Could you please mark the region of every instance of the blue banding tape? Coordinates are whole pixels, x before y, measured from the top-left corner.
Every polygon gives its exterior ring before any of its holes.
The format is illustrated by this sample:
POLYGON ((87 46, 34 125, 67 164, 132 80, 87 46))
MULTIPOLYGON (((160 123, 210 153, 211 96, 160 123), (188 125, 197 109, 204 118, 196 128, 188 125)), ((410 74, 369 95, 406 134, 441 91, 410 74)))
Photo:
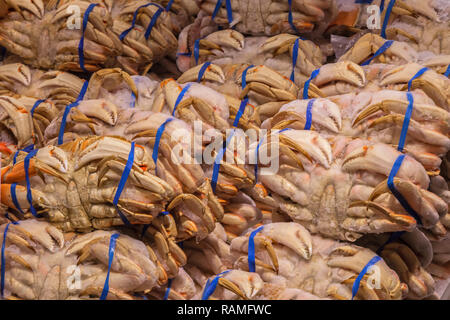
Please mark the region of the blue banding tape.
POLYGON ((216 5, 212 14, 212 20, 214 20, 217 15, 222 3, 222 0, 217 0, 216 5))
POLYGON ((192 56, 192 53, 190 52, 179 52, 178 51, 177 56, 190 56, 188 57, 192 56))
POLYGON ((224 275, 230 271, 228 270, 227 270, 223 272, 214 277, 215 278, 211 281, 212 280, 208 279, 202 296, 202 300, 208 300, 209 298, 214 292, 218 284, 219 278, 220 278, 224 275))
POLYGON ((31 151, 30 151, 24 160, 24 168, 26 181, 27 191, 27 199, 30 205, 30 210, 33 216, 36 217, 41 217, 37 213, 32 203, 33 199, 32 198, 31 186, 30 184, 29 169, 30 159, 35 156, 38 150, 39 149, 35 149, 31 151))
POLYGON ((292 71, 290 76, 290 80, 293 82, 295 82, 295 69, 297 62, 298 56, 299 42, 300 38, 297 38, 294 43, 292 61, 292 71))
POLYGON ((130 223, 123 213, 122 213, 118 207, 118 202, 120 198, 120 196, 125 186, 127 180, 131 171, 132 165, 133 167, 134 158, 135 142, 132 142, 126 165, 123 172, 121 178, 113 200, 113 204, 116 208, 122 221, 127 225, 130 225, 130 223))
POLYGON ((400 232, 395 232, 391 233, 387 241, 381 246, 377 249, 376 253, 379 255, 380 255, 385 246, 394 241, 400 238, 405 232, 403 231, 398 231, 400 232))
POLYGON ((296 27, 293 22, 292 5, 292 0, 288 0, 289 7, 288 20, 289 23, 292 29, 298 34, 300 33, 298 29, 296 27))
POLYGON ((249 98, 247 97, 241 101, 239 109, 235 117, 233 124, 234 127, 237 127, 239 123, 240 118, 241 118, 246 107, 248 103, 249 98))
POLYGON ((161 124, 157 130, 154 146, 152 154, 152 158, 155 164, 155 174, 157 169, 157 164, 158 152, 159 148, 160 140, 167 124, 168 123, 175 119, 173 118, 168 118, 161 124))
POLYGON ((371 4, 373 1, 374 0, 355 0, 355 4, 371 4))
POLYGON ((249 239, 248 246, 248 262, 249 272, 255 272, 256 268, 255 267, 255 247, 254 238, 256 235, 258 233, 263 230, 263 227, 265 226, 260 226, 260 227, 251 232, 249 239))
POLYGON ((79 43, 78 50, 79 56, 79 60, 80 68, 85 72, 89 72, 85 69, 84 58, 84 42, 85 32, 87 25, 89 16, 92 11, 97 4, 94 3, 89 5, 85 12, 83 16, 82 35, 79 43))
MULTIPOLYGON (((257 183, 258 179, 258 163, 259 153, 259 149, 262 144, 264 140, 262 137, 259 142, 255 151, 255 165, 254 169, 255 179, 255 184, 257 183)), ((285 128, 275 133, 279 134, 285 131, 290 130, 292 129, 290 128, 285 128)))
POLYGON ((172 279, 169 279, 168 282, 167 288, 165 292, 165 294, 163 298, 163 300, 168 300, 169 295, 171 288, 172 283, 172 279))
POLYGON ((207 62, 203 64, 200 70, 198 75, 197 82, 201 82, 202 79, 207 69, 211 64, 211 62, 207 62))
MULTIPOLYGON (((148 3, 137 8, 134 13, 133 16, 131 27, 121 33, 119 37, 119 38, 122 42, 123 40, 127 35, 135 26, 136 21, 138 13, 141 8, 147 7, 151 5, 161 8, 162 7, 158 4, 152 3, 148 3)), ((171 1, 168 6, 168 7, 172 5, 173 0, 171 0, 171 1)), ((167 10, 171 9, 169 8, 170 9, 165 9, 167 10)))
POLYGON ((199 43, 200 39, 197 39, 194 44, 194 56, 196 65, 198 65, 199 57, 199 45, 200 45, 199 43))
POLYGON ((398 145, 398 151, 403 152, 407 135, 408 130, 410 121, 412 114, 414 104, 414 100, 413 95, 409 92, 407 92, 407 98, 409 102, 405 115, 403 123, 400 137, 398 145))
POLYGON ((400 203, 405 210, 414 218, 421 224, 421 220, 419 216, 415 211, 408 203, 401 193, 397 190, 394 183, 394 179, 398 172, 405 157, 405 155, 401 154, 395 161, 388 178, 387 183, 389 189, 394 196, 400 203))
POLYGON ((443 74, 447 77, 449 77, 450 75, 450 64, 447 68, 446 72, 443 74))
POLYGON ((380 6, 380 12, 383 12, 384 11, 385 1, 386 0, 382 0, 380 6))
POLYGON ((108 269, 107 274, 102 292, 100 298, 100 300, 104 300, 106 299, 109 292, 109 282, 110 272, 114 256, 117 238, 121 235, 117 233, 113 233, 115 234, 111 235, 109 247, 109 254, 108 269))
POLYGON ((361 66, 365 66, 370 64, 374 59, 382 54, 388 49, 391 47, 394 42, 393 40, 388 40, 375 52, 373 56, 366 61, 361 64, 361 66))
POLYGON ((422 76, 425 72, 429 70, 427 67, 425 67, 421 69, 409 80, 408 85, 408 91, 411 91, 412 83, 414 80, 422 76))
POLYGON ((164 10, 162 7, 159 7, 156 13, 153 15, 148 27, 144 36, 147 41, 150 36, 151 32, 159 17, 164 10))
POLYGON ((26 152, 28 153, 34 149, 34 144, 33 144, 31 145, 30 145, 22 149, 17 150, 14 155, 13 160, 13 165, 16 164, 18 153, 19 155, 20 151, 26 152))
POLYGON ((250 69, 254 67, 253 63, 252 65, 249 66, 245 69, 244 70, 241 76, 241 87, 243 90, 246 86, 247 85, 246 78, 249 68, 250 69))
POLYGON ((305 125, 304 130, 309 130, 311 129, 312 121, 312 108, 316 99, 310 99, 308 103, 306 113, 306 121, 305 125))
POLYGON ((131 98, 130 107, 133 108, 135 107, 136 101, 136 97, 134 93, 135 92, 131 92, 131 98))
POLYGON ((235 132, 234 128, 230 133, 226 141, 225 146, 221 149, 220 150, 217 155, 214 162, 213 170, 211 182, 211 186, 214 193, 215 193, 216 189, 219 172, 220 166, 220 162, 222 161, 224 153, 235 132))
POLYGON ((191 86, 191 83, 189 83, 185 86, 184 86, 177 98, 175 104, 172 114, 173 117, 175 114, 176 109, 179 104, 182 100, 184 96, 191 86))
POLYGON ((360 285, 360 283, 362 279, 369 269, 372 266, 382 259, 377 255, 376 255, 366 264, 357 277, 354 283, 353 282, 352 293, 352 300, 353 300, 357 293, 359 289, 360 285))
POLYGON ((309 79, 305 82, 303 90, 303 99, 305 99, 305 100, 309 98, 308 93, 309 95, 309 89, 310 83, 313 79, 317 77, 320 72, 320 69, 317 69, 313 71, 309 79))
POLYGON ((230 25, 231 25, 233 21, 232 10, 231 4, 231 0, 226 0, 226 2, 227 18, 230 25))
POLYGON ((45 102, 45 100, 43 99, 39 99, 41 100, 37 100, 34 104, 30 112, 31 113, 31 117, 33 117, 35 110, 41 103, 45 102))
MULTIPOLYGON (((390 15, 394 5, 395 5, 396 0, 391 0, 389 4, 388 5, 386 13, 384 18, 381 32, 381 36, 386 39, 386 29, 389 21, 390 15)), ((384 8, 384 1, 383 3, 383 10, 384 8)), ((382 13, 381 6, 380 8, 380 9, 382 13)))
POLYGON ((173 4, 174 0, 170 0, 168 4, 165 9, 167 11, 169 11, 171 8, 173 4))
POLYGON ((14 205, 19 212, 23 214, 23 212, 17 199, 16 191, 17 183, 12 183, 10 189, 12 200, 14 205))
POLYGON ((70 104, 65 108, 61 124, 60 129, 58 136, 58 145, 62 144, 63 142, 64 133, 67 119, 69 113, 71 109, 79 105, 79 101, 81 101, 84 97, 88 87, 88 81, 84 81, 82 88, 75 102, 74 102, 70 104))

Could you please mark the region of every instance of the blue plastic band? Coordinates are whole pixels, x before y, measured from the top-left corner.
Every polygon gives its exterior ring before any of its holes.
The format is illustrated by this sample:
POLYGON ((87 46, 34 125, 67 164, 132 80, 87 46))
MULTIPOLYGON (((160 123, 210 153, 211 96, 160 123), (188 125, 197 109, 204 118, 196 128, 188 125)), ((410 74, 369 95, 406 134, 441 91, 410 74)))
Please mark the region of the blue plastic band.
POLYGON ((380 12, 383 12, 384 10, 385 4, 385 0, 382 0, 380 6, 380 12))
POLYGON ((84 42, 85 32, 87 25, 89 16, 92 11, 97 4, 94 3, 89 5, 83 16, 82 36, 81 37, 78 48, 79 57, 79 61, 80 67, 84 72, 89 72, 85 69, 84 58, 84 42))
POLYGON ((168 211, 163 211, 159 213, 158 216, 161 216, 159 217, 164 216, 165 216, 171 213, 168 211))
POLYGON ((143 238, 146 232, 151 225, 152 224, 145 224, 143 227, 143 229, 141 233, 141 238, 143 238))
MULTIPOLYGON (((127 35, 135 26, 136 21, 138 13, 141 8, 147 7, 151 5, 161 8, 162 7, 158 4, 152 3, 148 3, 137 8, 134 13, 133 16, 131 27, 121 33, 119 37, 119 38, 122 42, 123 40, 127 35)), ((168 7, 172 5, 173 0, 171 0, 171 1, 168 6, 168 7)), ((169 8, 170 9, 165 9, 167 10, 171 9, 169 8)))
POLYGON ((231 4, 231 0, 226 0, 227 19, 230 25, 231 25, 233 21, 232 8, 231 4))
POLYGON ((372 0, 355 0, 355 3, 358 4, 370 4, 374 1, 372 0))
POLYGON ((136 97, 134 93, 135 92, 131 92, 131 98, 130 107, 133 108, 135 107, 136 101, 136 97))
POLYGON ((367 272, 370 267, 382 259, 377 255, 376 255, 366 264, 357 277, 354 283, 353 282, 352 293, 352 300, 353 300, 357 293, 359 289, 361 280, 367 272))
POLYGON ((179 104, 182 100, 184 96, 191 86, 191 83, 188 83, 181 91, 176 100, 174 108, 172 114, 173 117, 175 114, 176 109, 179 104))
POLYGON ((387 241, 381 246, 377 249, 376 253, 379 255, 380 255, 385 246, 394 241, 400 238, 405 232, 403 231, 398 231, 400 232, 395 232, 391 233, 387 241))
POLYGON ((225 146, 221 149, 220 150, 217 155, 214 162, 213 170, 211 182, 211 186, 214 193, 215 193, 216 189, 219 172, 220 166, 220 164, 223 158, 224 153, 235 132, 234 128, 230 133, 226 141, 225 146))
POLYGON ((30 151, 24 160, 24 168, 26 181, 27 189, 27 199, 30 205, 30 210, 34 217, 41 217, 37 213, 32 203, 33 199, 32 200, 32 195, 30 182, 29 173, 29 169, 30 159, 35 156, 38 150, 39 149, 35 149, 35 150, 30 151))
POLYGON ((110 272, 114 256, 117 238, 121 235, 117 233, 113 233, 115 234, 111 235, 109 247, 109 254, 108 269, 107 274, 102 292, 100 298, 100 300, 104 300, 106 299, 109 292, 109 282, 110 272))
POLYGON ((443 74, 447 77, 449 77, 450 75, 450 64, 447 68, 446 72, 443 74))
POLYGON ((414 104, 414 100, 413 95, 409 92, 407 92, 407 98, 409 102, 405 115, 403 123, 400 137, 398 145, 398 151, 403 152, 407 135, 408 130, 410 121, 412 114, 414 104))
POLYGON ((421 224, 421 221, 419 216, 415 211, 408 203, 401 193, 397 190, 394 183, 394 179, 400 168, 405 156, 404 154, 401 154, 395 161, 388 178, 387 183, 388 187, 394 196, 400 203, 405 210, 414 218, 421 224))
MULTIPOLYGON (((395 5, 396 0, 391 0, 387 8, 387 9, 383 23, 381 32, 381 36, 386 39, 386 29, 389 21, 390 15, 394 5, 395 5)), ((384 8, 384 3, 383 5, 383 10, 384 8)))
POLYGON ((408 91, 411 91, 412 86, 412 82, 416 79, 422 76, 425 72, 429 70, 427 67, 425 67, 421 69, 409 80, 408 85, 408 91))
POLYGON ((87 90, 88 85, 88 81, 84 81, 82 88, 75 102, 74 102, 70 104, 65 108, 61 124, 60 129, 58 136, 58 145, 61 145, 63 142, 63 140, 67 118, 71 109, 78 106, 80 101, 83 99, 87 90))
POLYGON ((168 4, 165 9, 167 11, 169 11, 171 8, 173 4, 174 0, 170 0, 168 4))
POLYGON ((246 86, 247 85, 246 78, 249 68, 250 69, 254 67, 253 63, 252 65, 249 66, 245 69, 244 70, 241 76, 241 87, 243 90, 246 86))
POLYGON ((145 36, 145 38, 147 41, 150 36, 152 29, 156 23, 159 17, 164 10, 162 7, 159 7, 155 14, 153 15, 148 27, 147 28, 147 29, 144 36, 145 36))
POLYGON ((17 183, 12 183, 10 189, 12 200, 14 205, 19 212, 23 214, 23 212, 17 199, 16 192, 17 183))
POLYGON ((113 205, 116 207, 120 217, 124 223, 126 225, 130 225, 130 223, 123 213, 122 213, 118 207, 118 202, 120 198, 120 196, 125 186, 127 180, 131 171, 132 165, 133 167, 134 158, 135 142, 132 142, 126 165, 123 172, 121 178, 113 200, 113 205))
POLYGON ((239 123, 240 118, 241 118, 246 107, 248 103, 249 98, 247 97, 241 101, 239 109, 235 117, 233 124, 234 127, 237 127, 239 123))
POLYGON ((16 164, 18 153, 19 155, 20 151, 26 152, 28 153, 34 149, 34 144, 33 144, 31 145, 30 145, 22 149, 17 150, 14 155, 13 160, 13 165, 16 164))
POLYGON ((157 164, 158 152, 159 148, 160 140, 167 124, 168 123, 175 119, 173 118, 168 118, 161 124, 157 130, 157 132, 154 145, 152 156, 152 158, 155 164, 155 174, 157 169, 157 164))
POLYGON ((197 82, 201 82, 202 79, 207 69, 211 64, 211 62, 207 61, 209 62, 204 63, 201 68, 198 75, 197 82))
POLYGON ((31 113, 31 117, 33 117, 35 110, 41 103, 45 102, 45 100, 43 99, 39 100, 37 100, 34 104, 30 112, 31 113))
POLYGON ((194 56, 196 65, 198 65, 199 57, 199 48, 200 44, 199 43, 200 39, 197 39, 194 44, 194 56))
POLYGON ((228 270, 227 270, 223 272, 214 277, 215 278, 211 281, 212 280, 208 279, 202 296, 202 300, 208 300, 209 298, 214 292, 218 284, 219 278, 220 278, 224 275, 230 271, 228 270))
POLYGON ((309 98, 308 93, 309 95, 309 89, 310 83, 313 79, 317 77, 320 72, 320 69, 317 69, 313 71, 309 79, 305 82, 303 90, 303 99, 305 99, 305 100, 309 98))
POLYGON ((316 99, 310 99, 308 103, 306 113, 306 121, 305 125, 304 130, 309 130, 311 129, 312 121, 312 108, 316 99))
POLYGON ((295 32, 295 33, 299 34, 300 33, 298 29, 295 26, 293 22, 292 5, 292 0, 288 0, 289 7, 288 20, 289 23, 291 27, 295 32))
POLYGON ((212 20, 214 20, 218 13, 222 3, 222 0, 217 0, 217 1, 216 5, 212 14, 212 20))
POLYGON ((297 62, 298 56, 299 42, 300 38, 297 38, 295 41, 293 49, 292 64, 292 71, 290 76, 290 80, 293 82, 295 82, 295 69, 297 62))
POLYGON ((388 49, 391 47, 394 42, 393 40, 388 40, 375 52, 373 56, 366 61, 361 64, 361 66, 365 66, 370 64, 374 59, 382 54, 388 49))
POLYGON ((167 288, 165 292, 165 294, 163 300, 168 300, 169 295, 171 288, 172 283, 172 279, 169 279, 168 282, 167 288))
POLYGON ((188 57, 192 56, 192 53, 190 52, 179 52, 178 51, 177 56, 190 56, 188 57))
POLYGON ((15 225, 19 223, 17 222, 16 222, 9 217, 9 212, 6 212, 5 214, 5 218, 6 218, 11 221, 11 223, 15 224, 15 225))
MULTIPOLYGON (((258 144, 255 153, 256 158, 254 170, 255 178, 255 184, 257 183, 258 179, 258 163, 259 153, 259 149, 262 144, 264 140, 265 139, 261 139, 258 144)), ((290 130, 292 129, 290 128, 285 128, 275 133, 279 134, 285 131, 290 130)))
POLYGON ((265 226, 260 226, 260 227, 253 231, 252 232, 250 235, 248 245, 248 262, 249 272, 255 272, 255 247, 254 238, 256 235, 258 233, 263 230, 263 227, 265 226))

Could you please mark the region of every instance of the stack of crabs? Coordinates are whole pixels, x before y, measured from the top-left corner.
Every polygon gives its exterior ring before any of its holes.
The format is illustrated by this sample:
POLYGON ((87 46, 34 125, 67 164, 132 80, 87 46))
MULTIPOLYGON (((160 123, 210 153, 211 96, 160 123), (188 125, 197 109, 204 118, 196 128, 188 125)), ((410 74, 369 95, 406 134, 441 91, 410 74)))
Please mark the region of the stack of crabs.
POLYGON ((160 0, 150 1, 104 0, 0 0, 0 43, 3 55, 0 65, 0 136, 1 172, 0 236, 1 258, 1 299, 12 299, 354 299, 450 299, 450 155, 450 0, 375 0, 371 1, 335 0, 160 0), (379 26, 368 28, 367 20, 378 20, 379 26))

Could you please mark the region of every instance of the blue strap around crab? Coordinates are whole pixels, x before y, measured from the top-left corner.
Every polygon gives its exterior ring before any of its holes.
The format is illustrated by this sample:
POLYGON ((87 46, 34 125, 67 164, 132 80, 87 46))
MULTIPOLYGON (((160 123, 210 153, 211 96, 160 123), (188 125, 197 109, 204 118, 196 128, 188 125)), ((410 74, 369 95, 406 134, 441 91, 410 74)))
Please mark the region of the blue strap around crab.
POLYGON ((384 11, 385 4, 385 0, 382 0, 380 4, 380 13, 384 11))
POLYGON ((155 14, 152 17, 148 27, 144 35, 146 40, 148 40, 150 36, 152 30, 157 21, 157 20, 161 14, 164 10, 162 7, 159 7, 155 14))
POLYGON ((172 114, 172 116, 175 116, 175 113, 176 109, 186 93, 188 91, 192 84, 190 83, 189 83, 185 86, 184 86, 177 98, 176 100, 172 114))
POLYGON ((421 69, 408 81, 408 91, 411 91, 412 86, 412 82, 423 75, 425 72, 429 70, 427 67, 425 67, 421 69))
POLYGON ((67 120, 67 118, 71 109, 79 105, 79 101, 81 101, 84 97, 87 90, 88 85, 88 81, 85 81, 80 92, 78 97, 77 97, 76 101, 70 104, 65 108, 61 124, 60 129, 58 136, 58 145, 62 144, 63 142, 64 133, 67 120))
POLYGON ((110 272, 114 256, 114 252, 115 252, 117 238, 121 235, 117 233, 114 233, 110 238, 109 250, 107 251, 109 252, 108 269, 107 274, 102 292, 100 298, 100 300, 104 300, 106 299, 109 292, 109 282, 110 272))
POLYGON ((309 98, 309 87, 312 80, 316 78, 319 74, 320 72, 320 68, 315 70, 314 70, 311 75, 309 79, 305 82, 303 90, 303 99, 305 99, 305 100, 309 98))
POLYGON ((447 68, 446 73, 445 71, 444 76, 449 77, 450 75, 450 64, 447 68))
POLYGON ((244 89, 245 88, 247 84, 246 79, 247 74, 249 69, 253 68, 255 66, 252 64, 250 65, 244 69, 244 70, 241 76, 241 87, 243 91, 244 89))
POLYGON ((83 16, 82 35, 79 44, 78 49, 79 57, 79 61, 80 67, 84 72, 88 72, 85 67, 84 60, 84 41, 85 33, 90 13, 91 13, 95 6, 99 5, 95 3, 93 3, 88 6, 83 16))
POLYGON ((168 118, 161 124, 157 130, 154 146, 152 154, 152 158, 155 164, 155 174, 157 171, 157 163, 158 153, 160 142, 160 140, 167 124, 175 119, 173 118, 168 118))
POLYGON ((32 203, 33 199, 32 198, 32 194, 30 181, 29 174, 29 169, 30 159, 35 156, 38 150, 39 149, 35 149, 31 151, 30 151, 24 160, 24 168, 26 181, 27 193, 27 199, 29 203, 31 212, 34 217, 41 217, 37 213, 32 203))
POLYGON ((373 1, 374 0, 355 0, 355 4, 371 4, 373 1))
POLYGON ((288 20, 289 23, 291 27, 295 32, 295 33, 299 34, 300 33, 299 31, 296 27, 293 22, 292 5, 292 0, 288 0, 289 7, 288 20))
POLYGON ((16 225, 19 223, 17 222, 12 221, 6 225, 3 235, 3 239, 1 251, 1 271, 0 290, 1 298, 5 297, 4 296, 5 279, 6 267, 5 255, 6 241, 7 234, 9 227, 11 223, 16 225))
MULTIPOLYGON (((231 25, 233 20, 232 13, 231 1, 230 0, 226 0, 227 19, 230 25, 231 25)), ((221 7, 222 3, 223 0, 217 0, 216 5, 213 12, 212 16, 212 20, 214 20, 218 13, 221 7)))
MULTIPOLYGON (((151 223, 149 224, 145 224, 143 227, 141 234, 141 238, 143 238, 146 232, 151 225, 151 223)), ((171 213, 167 211, 163 211, 158 214, 158 217, 165 216, 171 213)))
POLYGON ((302 39, 298 38, 297 38, 294 43, 292 61, 292 71, 290 76, 290 80, 293 82, 295 82, 295 69, 297 62, 298 57, 299 41, 302 39))
POLYGON ((388 40, 375 52, 373 56, 361 64, 361 66, 365 66, 370 64, 374 59, 382 54, 388 49, 391 47, 394 42, 393 40, 388 40))
POLYGON ((383 250, 387 244, 388 245, 390 243, 395 241, 401 237, 405 232, 406 231, 398 231, 400 232, 395 232, 391 233, 389 237, 385 243, 384 243, 377 249, 376 254, 379 255, 380 255, 383 250))
POLYGON ((13 203, 16 209, 22 214, 23 214, 23 212, 19 203, 17 199, 16 191, 17 183, 12 183, 10 187, 10 191, 13 203))
POLYGON ((165 9, 167 11, 169 11, 171 8, 173 4, 174 0, 170 0, 168 3, 168 4, 165 9))
POLYGON ((28 153, 34 149, 34 144, 30 145, 22 149, 17 150, 14 155, 13 160, 13 165, 16 164, 17 160, 17 157, 20 152, 21 151, 26 152, 28 153))
POLYGON ((248 262, 249 272, 255 272, 256 268, 255 267, 255 247, 254 238, 256 235, 258 233, 262 231, 264 226, 260 226, 260 227, 251 232, 249 239, 248 246, 248 262))
MULTIPOLYGON (((386 39, 386 31, 390 16, 390 15, 395 4, 396 0, 390 0, 390 1, 386 10, 386 13, 384 18, 381 32, 381 36, 386 39)), ((384 8, 384 2, 383 4, 383 10, 384 8)), ((381 6, 380 8, 380 9, 382 13, 381 6)))
POLYGON ((400 168, 405 157, 405 155, 401 154, 395 161, 388 178, 387 183, 389 189, 394 196, 399 202, 402 206, 407 212, 409 214, 420 224, 421 224, 421 220, 419 216, 416 211, 412 208, 403 196, 396 188, 394 183, 394 179, 398 172, 400 168))
POLYGON ((35 110, 41 103, 45 102, 45 99, 39 99, 41 100, 37 100, 34 104, 30 112, 31 116, 32 117, 33 117, 35 110))
POLYGON ((197 39, 194 44, 194 57, 196 65, 198 65, 199 57, 199 53, 200 47, 199 49, 200 43, 200 39, 197 39))
POLYGON ((211 62, 207 61, 209 62, 204 63, 201 68, 198 75, 197 82, 201 82, 202 79, 209 66, 211 65, 211 62))
POLYGON ((218 178, 220 166, 220 164, 223 158, 223 156, 229 143, 234 135, 235 131, 234 128, 230 133, 225 143, 225 146, 219 150, 218 154, 216 156, 213 167, 213 170, 211 182, 211 186, 214 193, 215 193, 217 185, 218 178))
POLYGON ((376 255, 366 264, 357 277, 354 283, 353 282, 352 293, 352 300, 353 300, 357 293, 359 289, 361 280, 368 271, 370 267, 374 265, 379 261, 381 260, 381 256, 380 258, 378 255, 376 255))
MULTIPOLYGON (((255 165, 254 170, 255 180, 255 184, 257 183, 258 179, 258 163, 259 153, 259 149, 262 144, 264 140, 265 139, 261 138, 257 146, 255 153, 255 165)), ((291 130, 291 128, 285 128, 275 133, 279 134, 288 130, 291 130)))
POLYGON ((235 117, 233 124, 234 127, 237 127, 245 109, 248 103, 249 99, 250 98, 246 97, 242 100, 241 101, 240 106, 238 111, 235 117))
MULTIPOLYGON (((122 42, 127 35, 130 31, 134 29, 138 13, 140 9, 153 5, 159 8, 161 8, 162 7, 158 4, 154 3, 147 3, 149 4, 142 5, 137 8, 134 13, 133 16, 131 27, 122 32, 119 36, 119 38, 122 42)), ((170 5, 172 4, 170 3, 169 3, 170 5)), ((173 3, 173 0, 172 1, 173 3)))
POLYGON ((213 280, 208 279, 203 292, 202 296, 202 300, 208 300, 209 298, 214 292, 218 284, 219 278, 220 278, 224 275, 230 271, 228 270, 225 271, 220 273, 216 276, 215 276, 213 280))
POLYGON ((122 192, 125 186, 127 180, 131 171, 134 161, 135 142, 132 142, 126 165, 123 172, 117 189, 113 200, 113 204, 116 208, 122 221, 123 221, 125 225, 130 225, 130 223, 126 217, 121 211, 118 207, 118 202, 120 198, 122 192))
POLYGON ((136 94, 135 96, 134 92, 131 92, 131 98, 130 107, 133 108, 135 107, 136 101, 136 94))
POLYGON ((167 288, 165 292, 165 294, 163 298, 163 300, 168 300, 169 295, 170 293, 171 287, 173 280, 174 279, 169 279, 168 282, 167 288))
POLYGON ((398 151, 403 152, 404 147, 411 117, 414 105, 414 100, 413 95, 409 92, 406 93, 409 103, 407 109, 405 113, 403 124, 398 145, 398 151))
POLYGON ((306 121, 305 125, 304 130, 309 130, 311 129, 312 121, 312 108, 316 99, 312 99, 308 101, 308 103, 306 113, 306 121))

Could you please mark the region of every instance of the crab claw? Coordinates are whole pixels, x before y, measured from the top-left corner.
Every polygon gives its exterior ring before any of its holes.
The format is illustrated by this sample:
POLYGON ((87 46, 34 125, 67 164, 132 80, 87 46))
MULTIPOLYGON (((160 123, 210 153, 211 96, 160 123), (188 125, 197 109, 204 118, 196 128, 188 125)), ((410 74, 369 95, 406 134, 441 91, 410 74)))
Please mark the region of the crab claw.
POLYGON ((10 63, 12 64, 7 64, 0 66, 0 87, 4 87, 10 90, 14 90, 14 83, 18 83, 24 86, 29 86, 31 82, 31 72, 30 68, 23 64, 19 63, 10 63))
POLYGON ((8 6, 12 8, 18 12, 23 16, 23 14, 22 10, 24 10, 28 11, 36 16, 37 18, 42 19, 44 14, 44 2, 40 0, 33 0, 29 1, 25 0, 4 0, 8 6))
POLYGON ((2 96, 0 99, 0 124, 13 135, 10 139, 14 141, 8 141, 6 137, 3 139, 12 144, 17 144, 17 148, 21 149, 29 145, 33 144, 33 125, 30 113, 23 107, 19 100, 6 96, 2 96))
POLYGON ((207 49, 212 49, 224 51, 222 47, 227 48, 231 48, 237 50, 242 50, 244 46, 244 36, 240 33, 234 30, 230 29, 225 29, 212 33, 205 38, 200 41, 200 45, 209 48, 207 49))
MULTIPOLYGON (((214 64, 210 64, 207 68, 202 78, 203 81, 211 81, 216 82, 222 84, 225 82, 225 76, 222 70, 219 66, 214 64)), ((184 83, 197 81, 200 70, 202 69, 204 64, 200 64, 184 72, 177 80, 177 82, 182 84, 184 83)))
MULTIPOLYGON (((118 119, 118 109, 115 104, 108 101, 101 99, 96 100, 90 100, 80 101, 78 106, 76 110, 80 111, 83 114, 88 117, 95 117, 112 126, 116 124, 118 119)), ((87 120, 83 117, 76 114, 71 116, 74 121, 78 120, 82 122, 87 120)))
POLYGON ((312 83, 319 87, 325 86, 325 85, 335 81, 342 81, 361 88, 366 84, 366 79, 364 70, 358 65, 350 61, 344 61, 331 64, 327 64, 321 67, 318 76, 314 79, 313 79, 312 83))
POLYGON ((132 78, 128 73, 124 71, 119 68, 111 68, 109 69, 102 69, 94 73, 91 77, 89 81, 89 85, 86 96, 90 99, 96 99, 100 93, 100 88, 108 90, 112 90, 116 89, 124 82, 126 83, 136 98, 138 100, 138 90, 132 78))

